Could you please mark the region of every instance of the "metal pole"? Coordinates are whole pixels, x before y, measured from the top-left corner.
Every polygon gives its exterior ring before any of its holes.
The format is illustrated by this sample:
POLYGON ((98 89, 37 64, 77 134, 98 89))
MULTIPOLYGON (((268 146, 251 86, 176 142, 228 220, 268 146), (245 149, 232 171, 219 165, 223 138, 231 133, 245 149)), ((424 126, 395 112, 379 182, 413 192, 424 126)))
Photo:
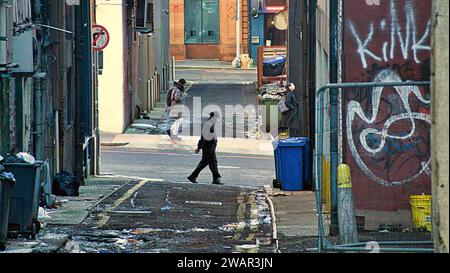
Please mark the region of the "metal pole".
POLYGON ((152 84, 151 80, 148 80, 147 83, 147 111, 150 115, 150 111, 152 111, 152 84))
POLYGON ((56 173, 59 173, 60 171, 60 160, 59 156, 60 156, 59 130, 59 111, 55 111, 54 121, 55 135, 55 169, 56 173))
POLYGON ((240 58, 241 55, 240 50, 241 52, 240 43, 241 36, 240 33, 240 4, 239 0, 236 0, 236 58, 240 58))
POLYGON ((317 145, 315 148, 316 152, 315 163, 316 174, 315 176, 316 198, 316 203, 318 214, 318 227, 319 231, 318 248, 319 253, 322 252, 323 242, 323 235, 324 231, 322 213, 322 172, 323 140, 323 110, 321 107, 323 104, 323 100, 324 94, 326 89, 321 90, 317 93, 316 100, 317 100, 316 107, 316 117, 318 117, 316 127, 317 132, 316 137, 316 141, 317 145))
POLYGON ((174 56, 172 59, 172 80, 175 81, 176 81, 176 60, 174 56))
MULTIPOLYGON (((338 155, 338 142, 339 138, 338 125, 339 120, 338 118, 339 104, 338 106, 339 98, 339 93, 338 89, 334 88, 330 90, 331 112, 330 125, 331 123, 330 142, 331 163, 330 170, 331 203, 331 220, 330 233, 335 236, 338 232, 337 195, 337 183, 338 155)), ((338 83, 338 64, 337 60, 338 56, 338 11, 339 5, 338 1, 330 1, 330 83, 338 83)))
POLYGON ((154 109, 156 105, 156 83, 154 75, 151 80, 151 84, 152 96, 152 109, 154 109))
POLYGON ((155 74, 156 78, 157 91, 158 95, 158 102, 162 101, 161 100, 161 88, 160 75, 157 71, 155 74))
MULTIPOLYGON (((309 92, 308 96, 309 102, 309 110, 310 116, 308 124, 309 124, 309 132, 311 147, 310 152, 311 150, 310 158, 313 158, 314 154, 313 153, 316 143, 314 135, 315 135, 315 121, 317 117, 315 115, 315 110, 314 112, 316 101, 315 97, 316 87, 316 38, 316 18, 317 4, 317 0, 311 0, 309 3, 309 24, 308 22, 310 32, 309 37, 309 42, 310 46, 308 55, 310 56, 309 61, 309 92)), ((311 186, 312 190, 318 190, 314 188, 314 184, 311 180, 311 186)))

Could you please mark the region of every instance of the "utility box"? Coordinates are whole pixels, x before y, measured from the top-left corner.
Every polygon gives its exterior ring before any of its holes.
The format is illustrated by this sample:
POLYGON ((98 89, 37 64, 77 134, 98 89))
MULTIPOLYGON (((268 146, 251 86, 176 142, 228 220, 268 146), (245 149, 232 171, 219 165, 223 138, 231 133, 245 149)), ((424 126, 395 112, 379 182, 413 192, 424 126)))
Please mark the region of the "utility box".
POLYGON ((33 41, 34 37, 33 30, 29 29, 19 34, 16 34, 13 38, 13 49, 14 47, 13 56, 13 63, 19 65, 11 70, 14 73, 34 73, 35 61, 33 45, 33 41))

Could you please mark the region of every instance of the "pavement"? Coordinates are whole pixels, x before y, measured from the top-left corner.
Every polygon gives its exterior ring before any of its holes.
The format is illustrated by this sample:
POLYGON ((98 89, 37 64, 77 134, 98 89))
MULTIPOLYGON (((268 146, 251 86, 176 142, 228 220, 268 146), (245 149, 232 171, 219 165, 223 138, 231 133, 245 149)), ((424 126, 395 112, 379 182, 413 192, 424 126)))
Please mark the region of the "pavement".
MULTIPOLYGON (((196 148, 200 137, 192 136, 182 136, 182 141, 173 141, 166 135, 150 135, 128 134, 119 134, 114 137, 110 143, 101 142, 103 146, 122 146, 127 148, 142 149, 166 151, 169 150, 186 151, 193 152, 196 148)), ((271 141, 267 140, 240 139, 232 138, 219 138, 219 143, 217 150, 218 153, 226 153, 250 155, 273 156, 273 146, 271 141)))
POLYGON ((132 180, 129 178, 124 178, 113 176, 105 176, 101 177, 92 177, 86 180, 86 186, 80 187, 80 196, 76 197, 56 197, 56 209, 47 209, 41 208, 38 219, 42 227, 34 240, 25 237, 9 238, 8 243, 7 250, 1 253, 39 253, 53 253, 62 251, 67 245, 71 238, 74 227, 82 223, 88 216, 92 208, 98 203, 123 185, 132 180))
POLYGON ((185 70, 205 69, 206 70, 216 69, 229 70, 248 71, 248 70, 252 71, 258 69, 256 67, 244 68, 237 68, 233 67, 231 62, 224 62, 217 60, 196 60, 192 59, 194 60, 177 60, 176 63, 176 69, 185 70))
MULTIPOLYGON (((265 190, 274 208, 276 232, 275 230, 278 243, 278 252, 283 253, 294 253, 317 252, 318 242, 318 217, 315 198, 315 192, 307 191, 284 191, 274 188, 270 185, 265 185, 265 190)), ((323 219, 327 229, 328 227, 326 219, 323 219)))

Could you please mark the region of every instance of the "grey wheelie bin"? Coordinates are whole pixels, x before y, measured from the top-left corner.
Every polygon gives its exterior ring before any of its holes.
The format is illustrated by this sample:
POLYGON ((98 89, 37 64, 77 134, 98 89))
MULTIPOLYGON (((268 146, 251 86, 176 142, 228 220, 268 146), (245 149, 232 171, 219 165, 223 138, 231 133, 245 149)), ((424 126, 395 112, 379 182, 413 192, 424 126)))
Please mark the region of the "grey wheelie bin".
POLYGON ((12 188, 15 183, 14 177, 8 177, 4 176, 0 169, 0 251, 4 251, 6 249, 7 243, 8 222, 10 207, 10 201, 12 188))
POLYGON ((26 235, 34 239, 40 228, 40 224, 38 220, 41 180, 41 168, 42 162, 36 162, 35 164, 21 163, 7 163, 3 164, 6 172, 12 173, 16 179, 16 183, 11 194, 11 198, 9 218, 8 231, 9 235, 26 235))

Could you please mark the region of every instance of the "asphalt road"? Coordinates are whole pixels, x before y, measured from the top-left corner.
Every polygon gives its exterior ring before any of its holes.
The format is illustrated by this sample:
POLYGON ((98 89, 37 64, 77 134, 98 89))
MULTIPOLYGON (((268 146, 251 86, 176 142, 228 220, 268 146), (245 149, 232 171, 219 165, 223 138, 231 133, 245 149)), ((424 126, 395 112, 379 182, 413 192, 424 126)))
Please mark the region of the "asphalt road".
MULTIPOLYGON (((221 115, 222 119, 220 124, 223 136, 242 138, 246 137, 246 132, 254 132, 257 126, 256 122, 257 118, 257 102, 254 84, 219 84, 194 84, 188 91, 189 95, 185 97, 185 104, 189 111, 189 123, 191 127, 190 135, 200 135, 195 133, 194 128, 201 128, 201 126, 208 118, 210 112, 219 111, 221 115)), ((185 119, 188 119, 188 115, 186 115, 185 119)))
MULTIPOLYGON (((187 182, 186 178, 195 168, 200 161, 202 155, 196 155, 185 151, 169 150, 164 151, 160 150, 154 150, 136 149, 116 147, 102 147, 102 154, 101 161, 103 174, 113 174, 127 176, 160 179, 169 182, 187 182)), ((218 153, 219 169, 223 178, 223 182, 227 185, 254 187, 271 184, 275 176, 274 162, 273 157, 218 153)), ((204 184, 209 184, 213 181, 210 171, 207 167, 200 176, 198 182, 204 184)))
POLYGON ((237 187, 208 185, 178 184, 147 181, 134 181, 125 185, 95 207, 89 217, 78 227, 78 231, 72 236, 72 243, 77 245, 81 252, 94 253, 219 253, 242 252, 273 252, 271 225, 269 208, 265 200, 265 194, 260 190, 254 190, 237 187))
POLYGON ((176 77, 179 79, 183 78, 190 82, 199 83, 209 83, 213 84, 222 83, 252 83, 257 81, 257 70, 238 70, 216 69, 178 69, 176 72, 176 77))

